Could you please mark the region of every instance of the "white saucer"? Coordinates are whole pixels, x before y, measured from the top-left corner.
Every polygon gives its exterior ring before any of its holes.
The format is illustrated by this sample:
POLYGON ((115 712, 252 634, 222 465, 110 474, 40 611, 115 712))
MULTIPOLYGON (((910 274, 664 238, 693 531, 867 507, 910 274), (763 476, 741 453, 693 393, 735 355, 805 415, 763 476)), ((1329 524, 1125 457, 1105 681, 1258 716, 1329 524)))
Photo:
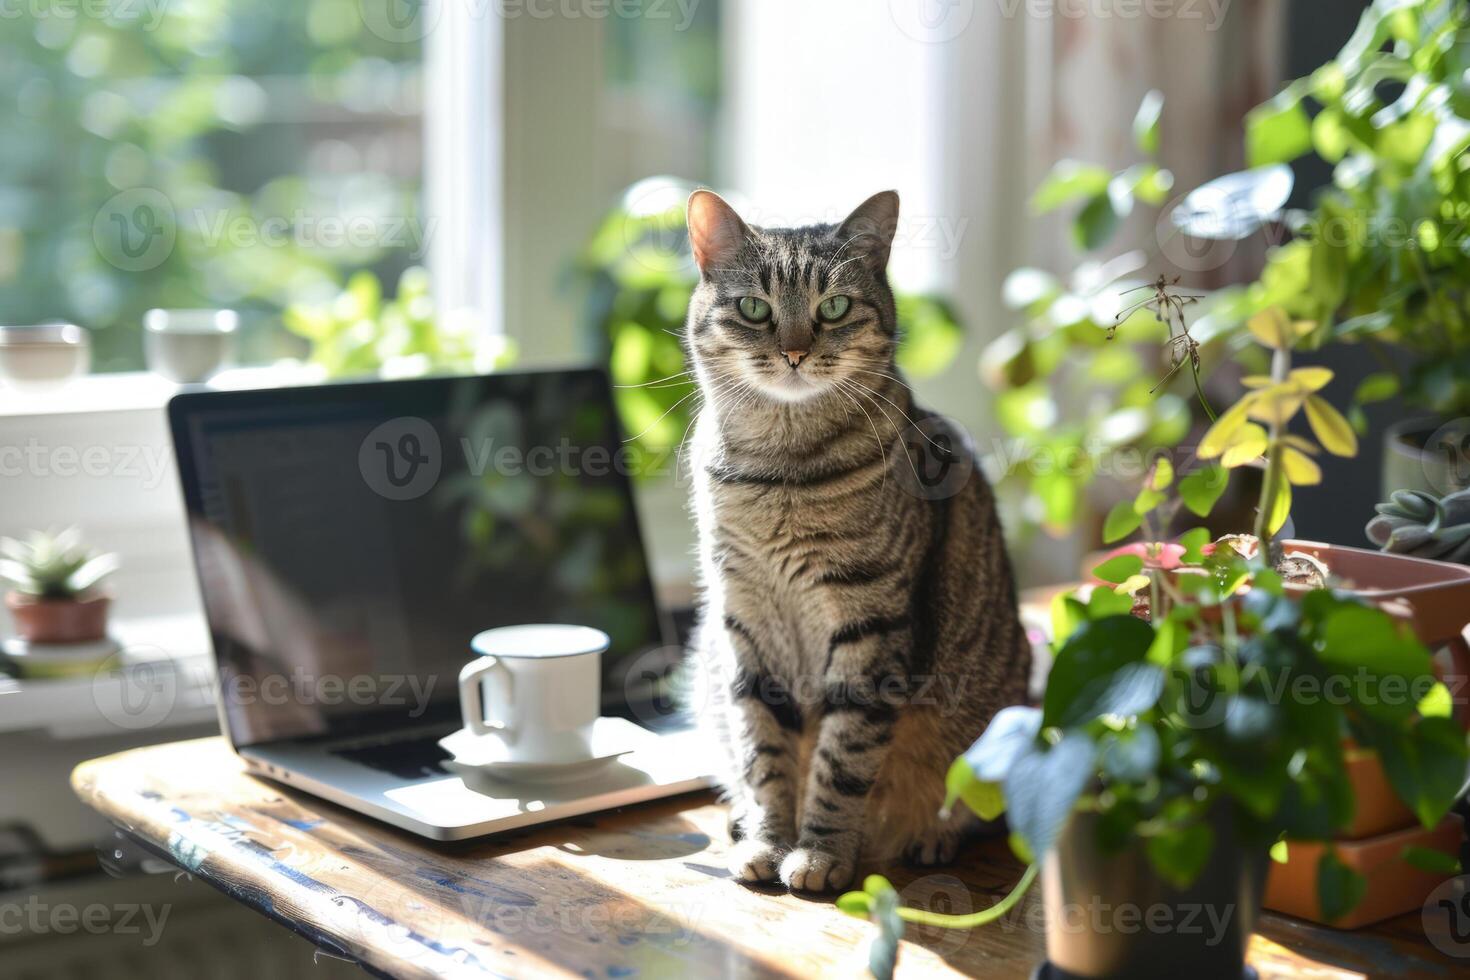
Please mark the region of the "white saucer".
POLYGON ((508 747, 496 736, 478 736, 463 728, 439 740, 439 745, 449 752, 455 765, 501 779, 549 783, 568 781, 584 777, 622 756, 638 749, 650 734, 646 730, 626 719, 601 717, 594 722, 591 740, 591 753, 585 758, 559 762, 525 762, 510 759, 508 747))
POLYGON ((100 640, 66 644, 35 644, 18 637, 7 638, 0 646, 0 653, 18 668, 22 676, 33 679, 50 679, 93 674, 106 665, 113 656, 123 650, 117 640, 109 636, 100 640))

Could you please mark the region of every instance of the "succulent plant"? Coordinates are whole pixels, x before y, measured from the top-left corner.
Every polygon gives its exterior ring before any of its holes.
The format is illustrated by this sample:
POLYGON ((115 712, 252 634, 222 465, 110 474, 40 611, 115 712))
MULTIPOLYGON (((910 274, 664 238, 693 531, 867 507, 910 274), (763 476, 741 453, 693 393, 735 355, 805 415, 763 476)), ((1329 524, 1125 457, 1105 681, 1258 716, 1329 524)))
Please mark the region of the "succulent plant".
POLYGON ((1470 564, 1470 490, 1461 490, 1442 497, 1419 490, 1400 490, 1393 492, 1390 501, 1376 505, 1377 515, 1366 527, 1367 537, 1384 551, 1466 564, 1470 564))
POLYGON ((45 599, 65 599, 74 598, 99 584, 102 579, 116 569, 119 563, 115 555, 93 553, 83 546, 80 533, 75 527, 57 533, 32 531, 24 541, 11 538, 0 539, 0 577, 10 582, 16 591, 24 595, 45 599))

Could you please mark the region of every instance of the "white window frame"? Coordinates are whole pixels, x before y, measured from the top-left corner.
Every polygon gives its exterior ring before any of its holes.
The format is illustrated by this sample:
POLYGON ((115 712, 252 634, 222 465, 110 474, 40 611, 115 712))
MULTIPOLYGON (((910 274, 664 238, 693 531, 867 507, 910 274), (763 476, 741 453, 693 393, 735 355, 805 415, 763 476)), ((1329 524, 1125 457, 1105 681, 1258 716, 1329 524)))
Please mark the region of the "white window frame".
POLYGON ((427 227, 431 235, 429 258, 432 292, 441 317, 466 317, 487 335, 504 333, 504 148, 503 21, 475 4, 441 0, 439 12, 423 41, 424 93, 424 193, 427 227))

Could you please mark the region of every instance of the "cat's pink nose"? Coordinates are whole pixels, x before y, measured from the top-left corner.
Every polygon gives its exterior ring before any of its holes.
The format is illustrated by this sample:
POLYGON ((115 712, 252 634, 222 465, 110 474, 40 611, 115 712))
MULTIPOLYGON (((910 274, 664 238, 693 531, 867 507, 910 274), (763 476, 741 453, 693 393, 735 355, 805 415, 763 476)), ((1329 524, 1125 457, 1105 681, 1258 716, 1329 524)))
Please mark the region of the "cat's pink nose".
POLYGON ((790 365, 794 368, 798 366, 802 359, 806 357, 808 352, 804 350, 788 350, 782 352, 790 365))

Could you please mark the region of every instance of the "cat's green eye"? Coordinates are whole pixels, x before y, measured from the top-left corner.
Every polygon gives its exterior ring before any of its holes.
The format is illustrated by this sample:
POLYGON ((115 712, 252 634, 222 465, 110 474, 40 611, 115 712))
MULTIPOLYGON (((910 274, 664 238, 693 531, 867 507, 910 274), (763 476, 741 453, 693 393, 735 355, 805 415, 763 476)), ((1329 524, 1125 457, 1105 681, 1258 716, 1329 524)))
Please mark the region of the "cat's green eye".
POLYGON ((827 298, 819 305, 818 313, 821 320, 830 322, 841 319, 848 311, 850 307, 850 300, 848 296, 838 295, 827 298))
POLYGON ((738 308, 742 316, 753 322, 762 323, 769 319, 772 311, 770 305, 765 301, 753 296, 744 296, 738 302, 738 308))

